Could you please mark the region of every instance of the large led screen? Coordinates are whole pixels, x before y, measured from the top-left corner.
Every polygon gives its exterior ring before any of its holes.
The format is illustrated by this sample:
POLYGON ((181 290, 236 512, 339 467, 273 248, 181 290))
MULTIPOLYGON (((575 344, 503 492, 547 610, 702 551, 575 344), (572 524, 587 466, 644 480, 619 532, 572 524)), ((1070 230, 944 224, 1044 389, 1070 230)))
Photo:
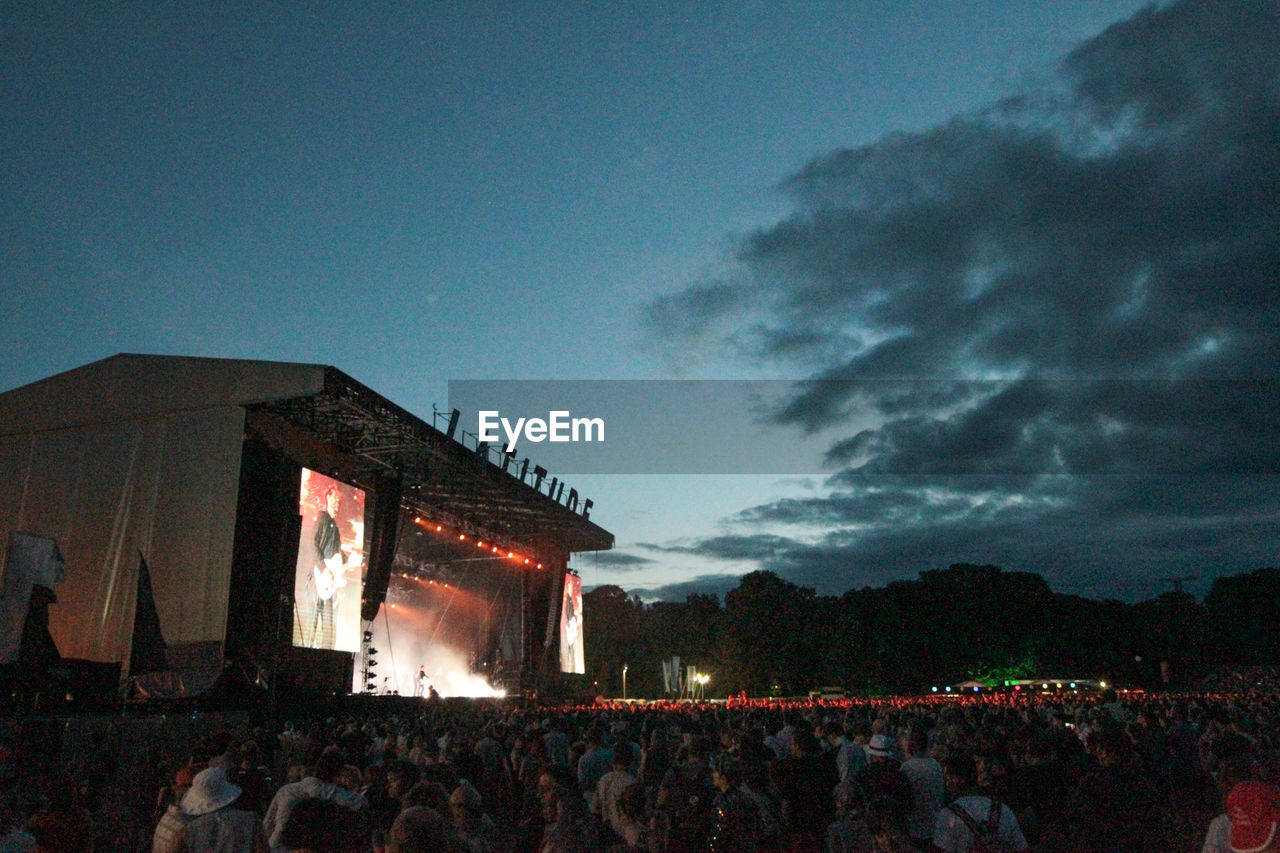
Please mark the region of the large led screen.
POLYGON ((363 490, 303 467, 299 495, 299 510, 302 522, 295 575, 293 645, 350 652, 359 652, 361 633, 360 617, 365 559, 365 494, 363 490))
POLYGON ((583 636, 584 636, 582 585, 580 576, 566 573, 564 588, 564 596, 561 609, 560 636, 561 672, 581 674, 585 673, 583 636))

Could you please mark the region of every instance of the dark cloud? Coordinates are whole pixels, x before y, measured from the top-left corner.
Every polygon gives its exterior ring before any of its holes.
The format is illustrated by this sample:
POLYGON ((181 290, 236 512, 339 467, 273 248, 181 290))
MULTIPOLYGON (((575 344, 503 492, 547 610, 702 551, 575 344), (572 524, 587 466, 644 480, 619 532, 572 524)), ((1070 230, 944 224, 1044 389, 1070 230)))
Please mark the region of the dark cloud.
POLYGON ((651 559, 623 551, 602 551, 576 557, 575 562, 616 572, 623 572, 636 570, 653 563, 651 559))
MULTIPOLYGON (((1164 591, 1163 577, 1196 576, 1195 591, 1205 592, 1214 578, 1248 571, 1275 563, 1274 520, 1280 512, 1280 476, 1163 476, 935 477, 866 476, 850 473, 839 478, 853 488, 810 499, 781 501, 744 510, 734 521, 747 529, 768 523, 808 526, 811 533, 761 551, 759 565, 826 595, 876 585, 958 562, 995 563, 1008 569, 1038 572, 1058 591, 1097 597, 1142 598, 1164 591)), ((746 534, 705 540, 696 550, 702 556, 738 559, 758 537, 746 534)))
POLYGON ((724 536, 700 540, 691 544, 662 545, 652 544, 643 545, 648 549, 665 554, 680 554, 698 556, 709 556, 721 559, 746 560, 757 560, 768 559, 794 546, 793 541, 784 537, 769 535, 757 535, 753 536, 724 536))
POLYGON ((828 592, 963 560, 1043 572, 1075 591, 1137 596, 1165 575, 1247 570, 1272 562, 1258 519, 1276 511, 1274 474, 1280 473, 1280 298, 1280 3, 1192 0, 1143 11, 1072 50, 1052 83, 925 132, 902 134, 816 159, 783 183, 795 213, 744 241, 725 279, 669 296, 650 307, 649 320, 658 331, 677 331, 687 351, 729 354, 742 362, 804 371, 810 378, 771 418, 813 432, 857 421, 864 424, 830 446, 827 460, 846 469, 832 478, 827 496, 769 504, 745 511, 736 522, 822 527, 820 536, 725 536, 686 547, 692 553, 752 560, 828 592))

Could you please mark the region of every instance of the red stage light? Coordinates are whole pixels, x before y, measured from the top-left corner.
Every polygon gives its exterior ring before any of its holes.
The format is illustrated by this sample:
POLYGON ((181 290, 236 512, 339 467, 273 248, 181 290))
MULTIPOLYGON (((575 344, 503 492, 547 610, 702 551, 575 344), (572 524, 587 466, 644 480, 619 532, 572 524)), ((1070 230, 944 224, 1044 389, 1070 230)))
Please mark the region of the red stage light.
POLYGON ((442 527, 441 525, 437 525, 436 527, 436 531, 439 532, 441 532, 443 528, 442 527))
POLYGON ((465 540, 466 538, 465 534, 460 533, 458 537, 460 541, 461 540, 465 540))

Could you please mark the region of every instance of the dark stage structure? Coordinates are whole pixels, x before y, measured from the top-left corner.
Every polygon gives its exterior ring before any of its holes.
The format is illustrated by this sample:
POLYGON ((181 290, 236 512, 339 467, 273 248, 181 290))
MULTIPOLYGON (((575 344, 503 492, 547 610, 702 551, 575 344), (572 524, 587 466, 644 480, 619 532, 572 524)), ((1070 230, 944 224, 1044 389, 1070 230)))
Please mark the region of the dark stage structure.
POLYGON ((8 543, 0 608, 0 665, 7 688, 37 682, 54 695, 81 670, 139 700, 195 697, 227 686, 267 695, 319 693, 486 695, 498 690, 555 692, 560 676, 557 624, 570 553, 611 549, 614 537, 589 519, 591 505, 539 467, 455 438, 458 417, 436 412, 429 424, 330 365, 120 354, 0 395, 0 545, 8 543))

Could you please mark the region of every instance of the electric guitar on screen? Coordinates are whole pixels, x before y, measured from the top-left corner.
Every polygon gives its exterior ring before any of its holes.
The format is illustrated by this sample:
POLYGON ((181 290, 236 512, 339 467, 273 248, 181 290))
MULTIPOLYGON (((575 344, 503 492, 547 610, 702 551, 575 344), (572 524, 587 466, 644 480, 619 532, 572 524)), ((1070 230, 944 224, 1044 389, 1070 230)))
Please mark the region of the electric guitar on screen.
POLYGON ((362 553, 343 545, 343 549, 324 559, 321 566, 316 566, 314 570, 317 598, 322 601, 327 601, 348 584, 346 573, 348 569, 359 567, 362 562, 362 553))

